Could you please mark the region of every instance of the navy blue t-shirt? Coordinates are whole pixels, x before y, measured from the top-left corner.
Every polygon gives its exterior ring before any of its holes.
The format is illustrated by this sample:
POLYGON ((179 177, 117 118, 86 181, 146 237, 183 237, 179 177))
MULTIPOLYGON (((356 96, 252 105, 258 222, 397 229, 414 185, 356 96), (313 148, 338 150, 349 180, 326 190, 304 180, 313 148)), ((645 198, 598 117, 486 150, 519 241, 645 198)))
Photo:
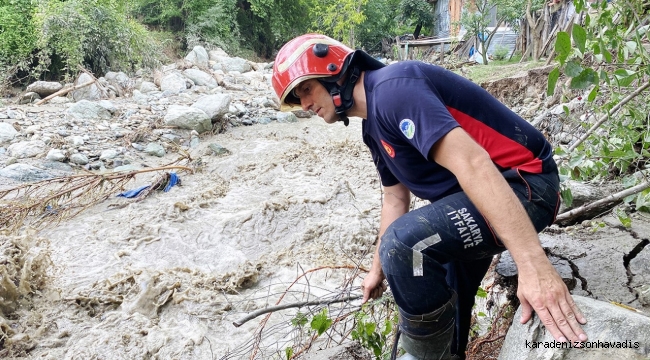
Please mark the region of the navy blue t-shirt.
POLYGON ((451 172, 434 162, 427 159, 431 147, 452 129, 460 126, 480 145, 488 152, 492 160, 500 171, 515 169, 531 173, 545 173, 556 169, 551 146, 540 132, 476 84, 444 68, 415 61, 404 61, 373 71, 366 71, 364 83, 366 94, 368 117, 363 123, 363 140, 368 145, 384 186, 391 186, 401 182, 415 195, 423 199, 434 201, 461 190, 457 180, 451 172))

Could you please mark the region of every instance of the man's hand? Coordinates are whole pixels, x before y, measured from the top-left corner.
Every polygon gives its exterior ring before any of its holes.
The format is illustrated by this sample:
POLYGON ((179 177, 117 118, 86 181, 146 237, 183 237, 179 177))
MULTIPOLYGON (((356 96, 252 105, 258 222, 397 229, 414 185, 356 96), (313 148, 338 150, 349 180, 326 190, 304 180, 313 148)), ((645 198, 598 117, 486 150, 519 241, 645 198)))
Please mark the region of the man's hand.
POLYGON ((384 281, 385 277, 381 271, 382 270, 376 271, 372 268, 362 282, 361 289, 363 293, 363 297, 362 304, 367 302, 370 299, 376 299, 382 296, 382 294, 386 291, 387 287, 384 281))
POLYGON ((519 271, 519 279, 517 295, 521 303, 522 311, 521 323, 527 323, 532 315, 532 311, 535 311, 546 328, 557 341, 566 342, 586 341, 587 337, 580 324, 586 324, 586 319, 577 306, 563 281, 548 260, 542 260, 533 265, 524 266, 519 271))

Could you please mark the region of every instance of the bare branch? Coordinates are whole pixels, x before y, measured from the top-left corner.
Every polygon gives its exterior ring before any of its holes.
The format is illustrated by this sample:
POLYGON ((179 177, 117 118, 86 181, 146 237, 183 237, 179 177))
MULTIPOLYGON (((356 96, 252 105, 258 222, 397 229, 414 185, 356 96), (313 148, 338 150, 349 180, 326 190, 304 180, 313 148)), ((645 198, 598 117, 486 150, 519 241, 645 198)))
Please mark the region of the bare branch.
POLYGON ((620 192, 608 196, 604 198, 591 203, 558 215, 555 222, 561 222, 566 223, 591 210, 614 203, 618 202, 628 196, 636 194, 650 187, 650 181, 646 181, 646 182, 620 192))
POLYGON ((327 305, 335 303, 346 302, 356 300, 362 297, 362 295, 355 295, 339 299, 325 299, 293 303, 273 306, 262 309, 257 310, 232 323, 236 328, 251 320, 261 315, 290 308, 298 308, 306 306, 327 305))

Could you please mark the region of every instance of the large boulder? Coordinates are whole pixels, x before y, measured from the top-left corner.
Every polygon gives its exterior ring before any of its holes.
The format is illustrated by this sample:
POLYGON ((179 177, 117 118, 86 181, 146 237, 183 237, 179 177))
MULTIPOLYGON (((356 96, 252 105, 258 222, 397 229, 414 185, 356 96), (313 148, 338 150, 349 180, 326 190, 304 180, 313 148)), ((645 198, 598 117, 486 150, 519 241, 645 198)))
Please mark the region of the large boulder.
POLYGON ((195 85, 202 86, 206 86, 210 88, 214 88, 218 87, 218 84, 215 78, 214 78, 209 74, 203 71, 196 69, 187 69, 183 71, 183 75, 193 81, 195 85))
POLYGON ((134 81, 131 80, 128 75, 123 72, 108 72, 104 77, 108 82, 112 86, 117 90, 119 96, 123 96, 123 94, 134 86, 134 81))
POLYGON ((217 63, 212 66, 213 70, 221 70, 225 72, 235 72, 244 73, 252 70, 252 67, 248 61, 242 58, 236 57, 227 57, 215 56, 214 61, 217 63))
POLYGON ((22 141, 12 144, 8 147, 8 151, 9 155, 18 159, 34 157, 45 152, 46 145, 43 141, 39 140, 34 140, 30 141, 22 141))
POLYGON ((26 92, 33 92, 38 94, 39 96, 44 97, 48 96, 62 89, 63 85, 58 82, 37 81, 27 86, 26 92))
POLYGON ((104 107, 98 103, 93 102, 86 100, 81 100, 70 107, 66 112, 69 115, 75 118, 82 120, 109 120, 112 116, 110 112, 104 107))
MULTIPOLYGON (((102 99, 102 94, 100 90, 94 82, 93 84, 80 88, 71 92, 74 101, 87 100, 93 101, 102 99)), ((83 72, 77 79, 74 84, 75 86, 83 84, 93 80, 91 76, 83 72)))
POLYGON ((206 95, 199 98, 191 107, 199 109, 206 113, 211 120, 215 121, 219 120, 222 116, 228 113, 231 100, 230 95, 226 94, 217 94, 213 95, 206 95))
POLYGON ((587 319, 587 323, 582 326, 589 338, 582 348, 569 348, 567 344, 556 342, 540 321, 539 316, 534 316, 527 324, 522 324, 518 321, 521 317, 521 306, 514 316, 513 324, 509 330, 498 359, 503 360, 540 360, 544 359, 565 360, 592 359, 599 360, 626 359, 635 360, 648 359, 650 355, 650 318, 624 308, 609 303, 574 295, 573 298, 587 319))
POLYGON ((218 62, 220 59, 221 58, 226 58, 230 56, 225 52, 225 51, 220 48, 216 48, 216 49, 209 51, 209 60, 218 62))
POLYGON ((11 142, 17 134, 18 133, 14 127, 10 124, 5 122, 0 122, 0 145, 11 142))
POLYGON ((178 93, 187 89, 186 80, 182 75, 176 72, 172 72, 162 77, 160 83, 160 87, 162 91, 169 91, 173 93, 178 93))
POLYGON ((207 68, 209 60, 209 56, 206 50, 201 46, 196 46, 192 49, 184 59, 197 66, 207 68))
POLYGON ((23 182, 29 182, 42 180, 47 179, 53 177, 53 175, 47 171, 27 164, 15 163, 4 168, 0 169, 0 176, 23 182))
POLYGON ((178 105, 171 105, 168 109, 168 111, 164 118, 165 125, 172 126, 183 129, 195 130, 199 133, 205 132, 211 130, 212 126, 211 120, 205 112, 197 108, 178 105))

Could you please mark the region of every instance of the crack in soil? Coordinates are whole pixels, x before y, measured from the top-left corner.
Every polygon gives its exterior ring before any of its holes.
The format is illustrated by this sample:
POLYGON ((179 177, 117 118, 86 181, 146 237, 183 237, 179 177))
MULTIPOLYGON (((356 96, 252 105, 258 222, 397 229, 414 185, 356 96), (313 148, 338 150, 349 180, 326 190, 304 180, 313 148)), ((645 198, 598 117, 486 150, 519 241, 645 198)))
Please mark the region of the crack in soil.
POLYGON ((631 229, 620 226, 616 226, 616 229, 629 233, 634 239, 641 240, 631 251, 623 256, 623 264, 626 271, 627 279, 626 287, 628 288, 628 291, 634 295, 634 299, 628 302, 628 304, 638 299, 638 295, 631 285, 634 275, 629 267, 630 263, 646 246, 650 244, 650 239, 646 238, 642 238, 637 232, 631 229))
POLYGON ((545 248, 547 255, 552 255, 563 260, 567 261, 572 271, 573 276, 581 281, 581 287, 583 291, 588 292, 589 296, 593 297, 593 293, 588 289, 588 283, 586 279, 580 275, 578 266, 570 259, 566 256, 554 253, 551 249, 545 248))

